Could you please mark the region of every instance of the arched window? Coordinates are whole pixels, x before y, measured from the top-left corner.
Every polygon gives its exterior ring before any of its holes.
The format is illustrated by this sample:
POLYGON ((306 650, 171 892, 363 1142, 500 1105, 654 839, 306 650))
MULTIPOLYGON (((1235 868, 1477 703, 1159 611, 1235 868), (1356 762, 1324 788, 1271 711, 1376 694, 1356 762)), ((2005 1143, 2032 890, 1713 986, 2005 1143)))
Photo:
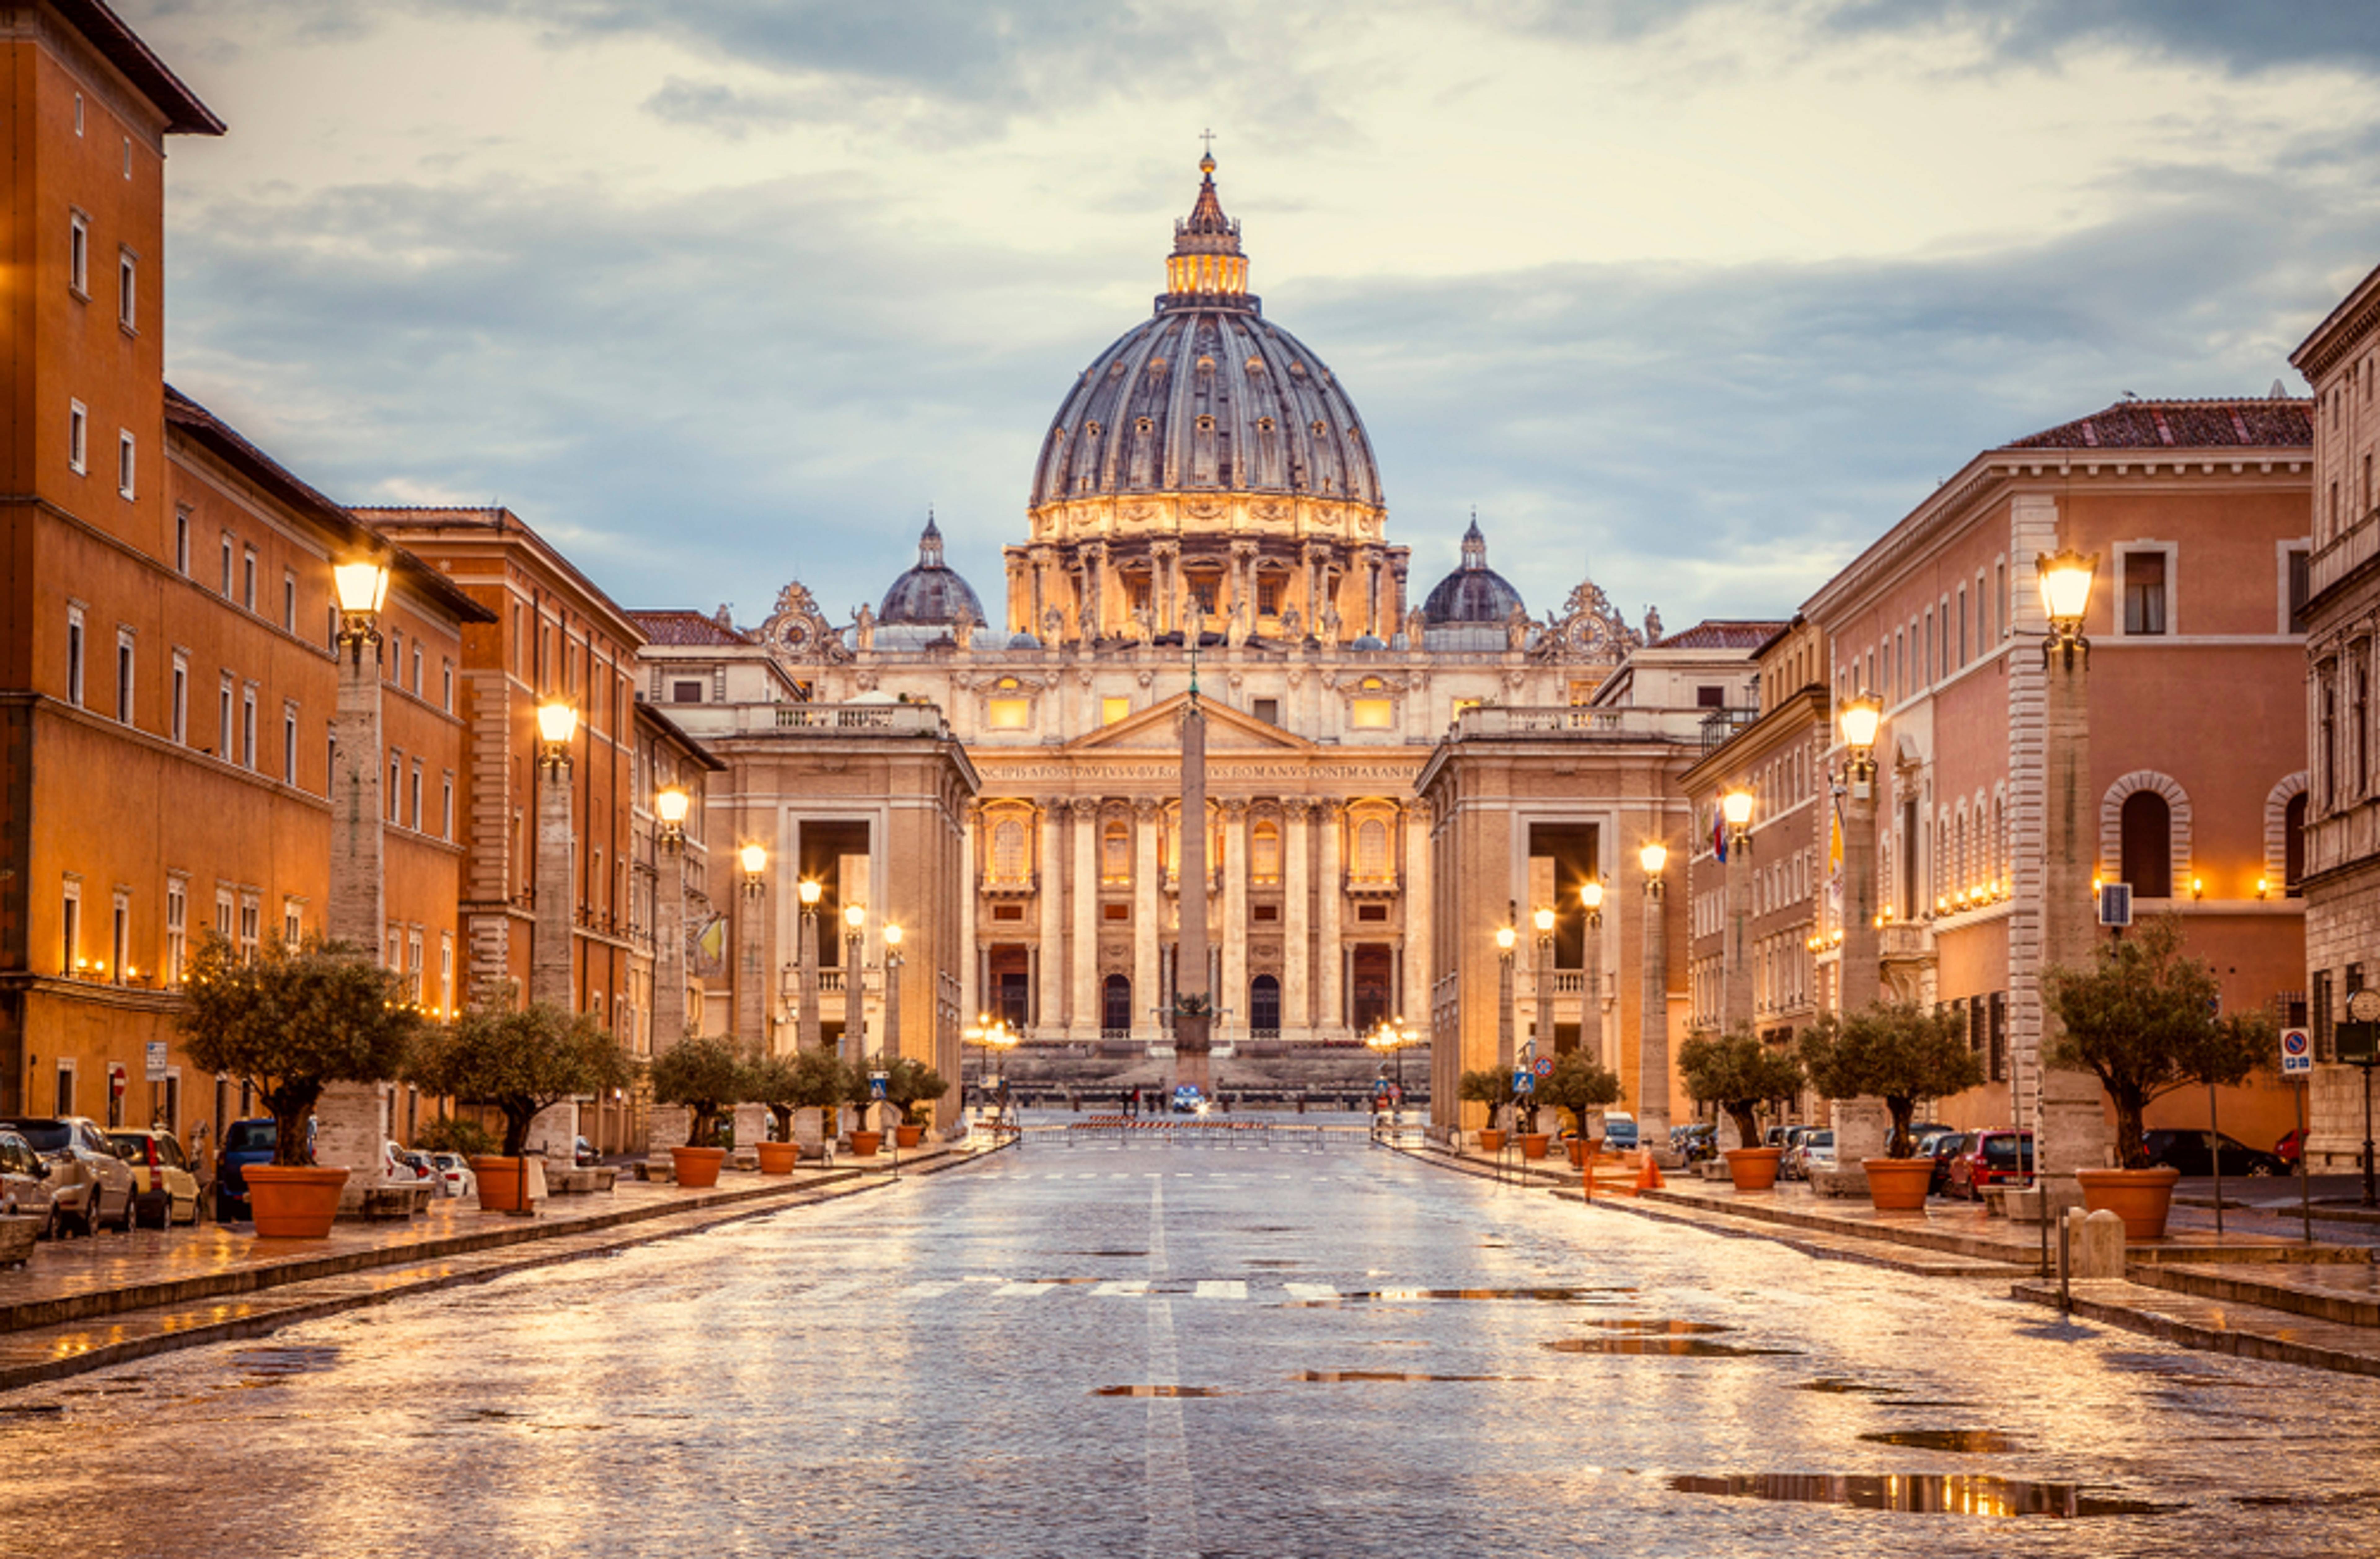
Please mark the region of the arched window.
POLYGON ((2122 805, 2120 823, 2120 866, 2122 880, 2131 885, 2135 898, 2167 898, 2172 895, 2171 859, 2171 812, 2166 798, 2155 790, 2141 789, 2127 795, 2122 805))
POLYGON ((1281 832, 1277 823, 1268 821, 1256 823, 1252 829, 1251 848, 1251 877, 1256 883, 1267 884, 1278 883, 1281 874, 1281 832))
POLYGON ((2304 862, 2304 832, 2307 806, 2307 794, 2301 790, 2287 802, 2284 814, 2284 882, 2287 896, 2301 896, 2304 862))
POLYGON ((1102 990, 1102 1028, 1108 1034, 1119 1037, 1128 1036, 1133 1025, 1131 980, 1123 974, 1110 974, 1104 980, 1102 990))
POLYGON ((1251 980, 1249 999, 1250 1027, 1253 1034, 1261 1038, 1277 1037, 1281 1027, 1281 993, 1278 979, 1271 974, 1259 974, 1251 980))
POLYGON ((1358 828, 1356 842, 1356 874, 1359 879, 1376 882, 1387 880, 1389 873, 1388 832, 1384 821, 1376 818, 1364 821, 1358 828))
POLYGON ((996 882, 1010 883, 1022 882, 1026 875, 1025 830, 1018 821, 1011 819, 1001 822, 994 829, 992 842, 992 877, 996 882))
POLYGON ((1111 819, 1103 825, 1102 835, 1101 877, 1105 883, 1125 883, 1131 880, 1131 843, 1128 824, 1123 819, 1111 819))

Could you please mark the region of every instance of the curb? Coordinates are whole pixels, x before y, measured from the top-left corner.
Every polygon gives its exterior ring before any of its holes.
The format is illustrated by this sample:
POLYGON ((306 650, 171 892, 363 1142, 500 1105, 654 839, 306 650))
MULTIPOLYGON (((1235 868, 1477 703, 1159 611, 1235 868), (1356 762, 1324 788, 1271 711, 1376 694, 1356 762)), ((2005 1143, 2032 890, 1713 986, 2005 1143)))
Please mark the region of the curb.
MULTIPOLYGON (((2302 1329, 2305 1319, 2286 1312, 2244 1306, 2227 1307, 2225 1314, 2234 1320, 2257 1319, 2243 1310, 2269 1316, 2276 1324, 2270 1334, 2197 1324, 2186 1319, 2104 1297, 2103 1293, 2137 1289, 2151 1296, 2161 1292, 2127 1282, 2102 1280, 2070 1286, 2070 1313, 2126 1331, 2155 1337, 2183 1347, 2346 1374, 2380 1377, 2380 1356, 2323 1346, 2288 1334, 2302 1329)), ((2057 1285, 2034 1281, 2012 1285, 2011 1297, 2055 1309, 2059 1302, 2057 1285)))

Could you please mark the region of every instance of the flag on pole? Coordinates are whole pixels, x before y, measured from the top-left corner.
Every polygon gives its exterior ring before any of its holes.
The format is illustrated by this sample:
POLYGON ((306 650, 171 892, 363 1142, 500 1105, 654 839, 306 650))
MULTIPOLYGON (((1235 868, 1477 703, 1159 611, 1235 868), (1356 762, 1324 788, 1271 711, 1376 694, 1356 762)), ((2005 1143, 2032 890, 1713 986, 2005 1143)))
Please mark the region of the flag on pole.
POLYGON ((1727 829, 1723 809, 1715 803, 1712 830, 1713 852, 1718 861, 1724 863, 1727 859, 1727 829))
POLYGON ((1844 901, 1844 828, 1841 798, 1833 798, 1828 856, 1828 896, 1836 926, 1840 926, 1844 901))

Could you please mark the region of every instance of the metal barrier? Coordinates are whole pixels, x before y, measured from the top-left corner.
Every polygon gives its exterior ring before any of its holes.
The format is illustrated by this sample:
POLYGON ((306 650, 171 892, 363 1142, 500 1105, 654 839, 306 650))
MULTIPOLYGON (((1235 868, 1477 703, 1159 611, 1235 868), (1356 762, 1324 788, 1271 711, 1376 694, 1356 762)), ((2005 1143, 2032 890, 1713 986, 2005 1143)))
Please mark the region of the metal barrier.
POLYGON ((1299 1119, 1222 1118, 1191 1115, 1138 1116, 1114 1114, 1095 1115, 1055 1128, 1060 1139, 1071 1144, 1092 1142, 1159 1141, 1174 1146, 1273 1146, 1287 1142, 1325 1145, 1333 1139, 1353 1139, 1362 1128, 1299 1119))

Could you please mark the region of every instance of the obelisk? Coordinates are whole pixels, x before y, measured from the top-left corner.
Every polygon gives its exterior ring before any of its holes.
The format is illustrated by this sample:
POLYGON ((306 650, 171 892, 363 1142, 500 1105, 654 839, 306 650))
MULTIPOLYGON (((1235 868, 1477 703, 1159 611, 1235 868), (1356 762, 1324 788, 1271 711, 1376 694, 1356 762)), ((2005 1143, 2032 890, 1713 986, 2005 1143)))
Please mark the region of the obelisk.
POLYGON ((1192 661, 1189 692, 1182 731, 1182 782, 1178 903, 1180 907, 1173 1023, 1176 1084, 1193 1084, 1204 1092, 1210 1090, 1209 1044, 1214 1005, 1208 970, 1205 728, 1197 681, 1196 654, 1204 620, 1194 601, 1185 629, 1192 661))

